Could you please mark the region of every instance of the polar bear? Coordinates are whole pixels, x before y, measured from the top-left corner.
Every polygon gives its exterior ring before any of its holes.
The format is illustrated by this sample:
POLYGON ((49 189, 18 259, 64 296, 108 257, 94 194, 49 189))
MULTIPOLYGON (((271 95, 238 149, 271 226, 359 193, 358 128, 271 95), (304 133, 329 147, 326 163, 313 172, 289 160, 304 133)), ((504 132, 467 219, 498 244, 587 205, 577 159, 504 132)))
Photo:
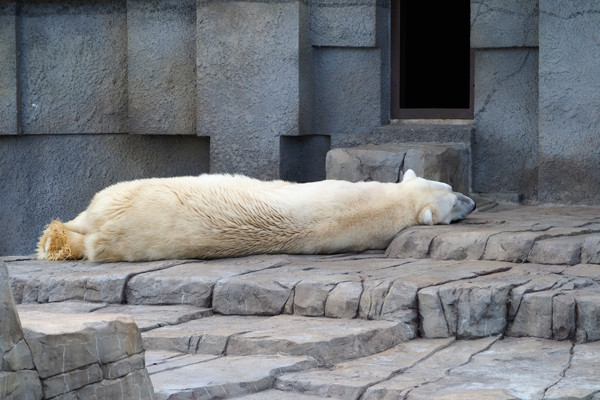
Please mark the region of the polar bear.
POLYGON ((97 193, 86 210, 69 222, 53 221, 47 226, 38 243, 38 258, 47 260, 80 259, 104 262, 196 258, 203 259, 242 256, 264 253, 323 254, 386 248, 398 232, 408 226, 420 224, 445 224, 465 218, 475 207, 473 200, 452 190, 449 185, 416 177, 414 171, 408 170, 401 183, 360 182, 356 183, 334 180, 300 184, 282 181, 262 181, 239 175, 203 175, 196 177, 155 178, 118 183, 97 193))

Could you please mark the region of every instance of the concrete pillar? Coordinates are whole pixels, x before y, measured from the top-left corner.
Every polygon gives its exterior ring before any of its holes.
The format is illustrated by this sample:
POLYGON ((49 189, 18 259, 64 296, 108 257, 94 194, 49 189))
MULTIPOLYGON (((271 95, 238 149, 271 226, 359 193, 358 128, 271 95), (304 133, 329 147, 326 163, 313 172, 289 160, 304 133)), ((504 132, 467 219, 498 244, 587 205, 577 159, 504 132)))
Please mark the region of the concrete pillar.
POLYGON ((310 111, 312 106, 311 77, 312 64, 308 39, 308 22, 309 6, 302 1, 208 1, 198 1, 197 19, 197 134, 210 137, 211 172, 241 172, 265 179, 279 177, 280 149, 280 136, 293 136, 311 133, 310 111))
POLYGON ((540 157, 539 174, 539 197, 541 202, 600 204, 600 79, 600 3, 580 0, 571 1, 551 0, 539 0, 539 153, 540 157))

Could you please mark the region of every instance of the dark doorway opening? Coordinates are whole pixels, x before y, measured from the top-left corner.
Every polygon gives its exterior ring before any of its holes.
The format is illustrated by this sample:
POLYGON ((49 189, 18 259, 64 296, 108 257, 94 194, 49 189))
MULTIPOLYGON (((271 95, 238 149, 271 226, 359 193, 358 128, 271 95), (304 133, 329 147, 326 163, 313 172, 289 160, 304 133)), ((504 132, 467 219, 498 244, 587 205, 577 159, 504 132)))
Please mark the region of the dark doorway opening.
POLYGON ((470 47, 470 0, 435 0, 426 2, 417 0, 394 0, 392 4, 392 45, 391 118, 473 118, 473 59, 470 47))

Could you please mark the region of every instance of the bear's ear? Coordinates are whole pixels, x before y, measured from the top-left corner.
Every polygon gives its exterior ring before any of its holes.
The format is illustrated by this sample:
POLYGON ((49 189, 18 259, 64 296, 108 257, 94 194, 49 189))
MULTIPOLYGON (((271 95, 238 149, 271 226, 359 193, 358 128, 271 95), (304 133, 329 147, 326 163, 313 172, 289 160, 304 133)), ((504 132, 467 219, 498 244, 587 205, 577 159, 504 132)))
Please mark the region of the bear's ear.
POLYGON ((411 179, 417 178, 416 174, 415 173, 412 169, 409 169, 405 172, 404 173, 402 181, 408 180, 411 179))
POLYGON ((418 216, 418 220, 420 224, 427 225, 433 225, 433 218, 432 211, 430 207, 426 207, 420 211, 418 216))

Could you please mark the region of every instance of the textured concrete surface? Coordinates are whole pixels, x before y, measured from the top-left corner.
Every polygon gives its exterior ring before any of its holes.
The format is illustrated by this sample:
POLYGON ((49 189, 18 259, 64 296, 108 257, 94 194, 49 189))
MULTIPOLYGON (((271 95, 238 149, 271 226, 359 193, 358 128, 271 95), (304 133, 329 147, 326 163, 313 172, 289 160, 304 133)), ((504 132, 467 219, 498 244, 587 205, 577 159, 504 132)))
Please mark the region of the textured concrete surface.
POLYGON ((311 19, 310 24, 311 42, 313 46, 344 47, 376 47, 377 33, 376 29, 377 15, 377 0, 364 0, 348 2, 341 0, 316 0, 311 3, 311 19))
POLYGON ((519 195, 529 201, 535 201, 537 197, 538 177, 538 90, 537 81, 538 75, 537 48, 515 48, 495 49, 478 49, 474 52, 475 62, 475 113, 472 157, 473 193, 487 193, 504 192, 519 195))
POLYGON ((600 82, 597 78, 600 73, 600 66, 597 55, 600 49, 597 27, 600 22, 600 4, 594 3, 576 2, 565 4, 553 1, 540 0, 539 86, 539 161, 540 200, 547 202, 583 204, 597 204, 600 197, 600 159, 597 154, 600 147, 600 122, 594 117, 600 104, 600 82))
MULTIPOLYGON (((460 223, 447 226, 413 227, 402 232, 386 252, 319 256, 272 255, 218 260, 171 260, 148 263, 41 262, 24 257, 5 257, 17 308, 29 322, 42 323, 47 313, 87 313, 97 319, 117 312, 134 318, 147 349, 146 364, 158 398, 178 399, 197 398, 297 399, 339 398, 344 399, 595 399, 600 392, 600 379, 595 367, 600 353, 600 211, 593 207, 514 207, 480 204, 480 209, 460 223)), ((69 374, 67 382, 92 379, 100 374, 86 367, 69 374)), ((65 379, 50 379, 44 389, 60 391, 65 379)), ((129 356, 123 359, 138 363, 129 356)))
POLYGON ((196 135, 196 95, 195 91, 196 75, 195 61, 196 47, 196 2, 192 0, 146 1, 138 0, 127 2, 127 22, 128 54, 127 63, 128 123, 129 133, 143 134, 196 135))
POLYGON ((315 74, 315 99, 314 130, 316 134, 332 134, 339 133, 352 134, 371 133, 375 127, 380 125, 382 120, 381 65, 381 50, 377 48, 323 48, 314 50, 315 74))
POLYGON ((538 0, 533 0, 471 0, 471 48, 503 48, 526 47, 538 47, 538 0))
POLYGON ((211 172, 235 172, 244 171, 250 175, 265 178, 277 178, 279 174, 279 136, 313 133, 300 131, 304 124, 301 119, 311 117, 305 113, 306 102, 311 99, 304 81, 312 82, 310 59, 301 47, 308 38, 308 6, 302 2, 210 2, 198 2, 197 43, 197 129, 199 135, 211 136, 211 172))
POLYGON ((18 119, 17 110, 17 74, 16 29, 16 1, 5 1, 0 4, 0 35, 3 39, 0 43, 0 135, 9 134, 16 134, 18 130, 17 124, 18 119))
POLYGON ((127 133, 127 15, 125 2, 120 0, 86 3, 66 0, 59 2, 24 1, 22 5, 18 39, 20 65, 28 69, 18 72, 22 79, 19 83, 23 134, 58 134, 127 133))
POLYGON ((0 255, 31 254, 44 227, 53 219, 70 220, 86 208, 94 194, 105 187, 120 181, 149 177, 159 177, 183 175, 198 175, 209 171, 209 145, 208 138, 173 136, 111 135, 14 135, 0 137, 0 172, 3 177, 0 181, 0 221, 11 228, 0 233, 0 255))

